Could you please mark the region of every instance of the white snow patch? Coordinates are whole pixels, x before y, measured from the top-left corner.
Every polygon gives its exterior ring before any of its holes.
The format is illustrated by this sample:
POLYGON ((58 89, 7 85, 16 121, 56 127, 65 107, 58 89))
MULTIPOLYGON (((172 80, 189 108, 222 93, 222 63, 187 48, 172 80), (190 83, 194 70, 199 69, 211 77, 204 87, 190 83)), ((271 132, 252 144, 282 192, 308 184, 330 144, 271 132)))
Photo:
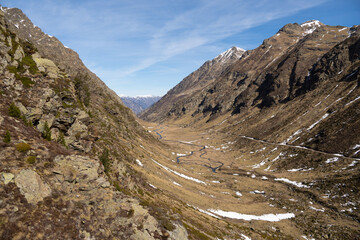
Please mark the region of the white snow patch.
POLYGON ((317 240, 313 238, 308 238, 308 237, 304 235, 300 237, 304 238, 306 240, 317 240))
POLYGON ((255 220, 259 220, 266 221, 275 222, 286 219, 293 218, 295 217, 295 214, 291 213, 275 214, 266 214, 257 216, 257 215, 242 214, 235 212, 225 211, 217 209, 208 209, 208 211, 223 217, 231 218, 236 219, 240 219, 248 221, 255 220))
POLYGON ((201 212, 208 215, 218 219, 219 219, 221 218, 217 216, 212 213, 207 211, 191 205, 187 204, 189 207, 192 207, 200 212, 201 212))
POLYGON ((343 28, 337 31, 339 32, 349 29, 346 27, 343 28))
POLYGON ((210 182, 214 183, 220 183, 220 181, 214 181, 216 180, 210 182))
POLYGON ((240 234, 243 239, 244 240, 251 240, 251 238, 241 233, 242 234, 240 234))
POLYGON ((251 178, 256 178, 256 176, 257 175, 253 174, 252 173, 251 178))
POLYGON ((142 162, 138 159, 136 159, 136 163, 140 166, 143 167, 143 166, 142 162))
POLYGON ((263 180, 267 180, 269 179, 265 176, 262 176, 261 179, 263 180))
POLYGON ((320 209, 316 208, 312 206, 309 207, 309 208, 316 211, 324 212, 326 210, 324 208, 320 209))
POLYGON ((173 184, 177 186, 182 187, 182 185, 174 181, 173 180, 173 184))
POLYGON ((360 96, 357 97, 353 100, 347 103, 345 106, 347 106, 355 102, 360 99, 360 96))
POLYGON ((273 180, 278 181, 280 181, 288 183, 296 186, 302 188, 310 188, 310 187, 300 182, 293 181, 286 178, 276 178, 273 180))
POLYGON ((148 182, 149 186, 150 186, 155 189, 156 189, 158 188, 153 185, 149 183, 148 182))
POLYGON ((186 175, 173 170, 159 163, 153 159, 151 160, 155 162, 155 163, 163 168, 169 172, 170 172, 183 178, 189 180, 199 183, 206 185, 208 185, 205 182, 200 180, 186 175))
POLYGON ((328 113, 324 114, 321 118, 321 119, 314 123, 309 127, 307 129, 308 131, 315 127, 315 126, 330 115, 331 114, 328 113))
POLYGON ((238 191, 235 192, 236 196, 242 197, 241 196, 243 195, 238 191))
POLYGON ((14 24, 16 28, 20 29, 19 28, 19 25, 18 24, 14 24))
POLYGON ((325 161, 326 164, 332 163, 335 162, 336 162, 340 159, 337 157, 332 157, 334 158, 330 158, 325 161))
POLYGON ((250 191, 251 194, 265 194, 265 191, 255 190, 254 191, 250 191))
POLYGON ((178 153, 175 155, 180 156, 186 156, 187 154, 178 153))

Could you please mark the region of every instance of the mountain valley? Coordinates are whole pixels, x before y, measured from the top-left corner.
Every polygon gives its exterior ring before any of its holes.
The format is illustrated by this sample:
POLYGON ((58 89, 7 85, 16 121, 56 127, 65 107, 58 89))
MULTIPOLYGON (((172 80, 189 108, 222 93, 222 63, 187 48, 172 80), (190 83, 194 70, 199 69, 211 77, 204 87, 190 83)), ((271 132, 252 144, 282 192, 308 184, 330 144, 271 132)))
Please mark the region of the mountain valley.
POLYGON ((136 116, 115 93, 84 65, 76 52, 66 47, 55 37, 49 36, 36 26, 18 9, 1 7, 0 17, 0 239, 259 239, 358 239, 360 235, 359 161, 360 157, 360 27, 329 26, 314 20, 299 24, 287 24, 253 51, 233 47, 204 64, 182 81, 148 109, 136 116))

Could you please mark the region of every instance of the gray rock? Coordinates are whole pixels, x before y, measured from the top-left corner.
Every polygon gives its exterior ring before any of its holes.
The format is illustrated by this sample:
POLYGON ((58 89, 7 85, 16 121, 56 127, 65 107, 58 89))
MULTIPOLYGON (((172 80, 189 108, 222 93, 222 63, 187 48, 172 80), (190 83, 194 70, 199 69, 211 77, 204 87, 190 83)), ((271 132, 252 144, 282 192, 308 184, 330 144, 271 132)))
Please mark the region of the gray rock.
POLYGON ((19 45, 14 54, 14 59, 17 60, 21 61, 21 60, 25 55, 23 49, 19 46, 21 45, 19 45))
POLYGON ((24 105, 20 102, 16 102, 15 104, 20 110, 22 114, 26 115, 28 112, 28 111, 24 105))
POLYGON ((48 184, 47 184, 43 182, 38 174, 32 170, 28 169, 25 169, 20 172, 15 178, 15 182, 20 191, 25 197, 28 202, 32 204, 35 204, 42 200, 46 197, 51 195, 51 189, 48 184))

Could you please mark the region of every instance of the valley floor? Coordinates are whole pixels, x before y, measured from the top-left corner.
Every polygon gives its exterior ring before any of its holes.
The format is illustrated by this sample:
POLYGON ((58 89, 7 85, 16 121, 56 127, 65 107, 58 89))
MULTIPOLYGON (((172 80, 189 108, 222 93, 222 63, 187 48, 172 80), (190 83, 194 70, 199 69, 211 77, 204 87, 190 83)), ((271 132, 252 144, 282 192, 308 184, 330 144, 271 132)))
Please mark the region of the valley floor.
MULTIPOLYGON (((277 170, 272 166, 274 162, 283 157, 288 149, 299 148, 299 146, 289 146, 279 143, 271 143, 249 137, 243 135, 244 142, 240 143, 228 136, 215 129, 199 130, 172 125, 159 125, 151 123, 142 122, 145 128, 169 147, 169 151, 159 155, 150 152, 142 159, 137 159, 138 169, 146 176, 148 183, 152 188, 176 199, 183 204, 183 214, 191 217, 195 211, 199 217, 206 219, 210 226, 221 228, 222 224, 226 223, 239 239, 259 239, 263 238, 286 239, 347 239, 359 236, 360 225, 357 216, 351 213, 357 210, 354 203, 350 200, 338 207, 334 207, 331 203, 331 199, 345 196, 333 196, 320 190, 317 186, 319 179, 326 179, 326 174, 310 168, 306 169, 299 169, 277 170), (184 208, 191 209, 187 212, 184 208)), ((326 155, 330 163, 342 157, 337 155, 319 152, 314 153, 326 155)), ((351 164, 356 165, 359 159, 344 159, 343 162, 351 167, 351 164)), ((301 149, 313 153, 313 149, 301 149)), ((209 232, 215 230, 210 227, 209 232)))

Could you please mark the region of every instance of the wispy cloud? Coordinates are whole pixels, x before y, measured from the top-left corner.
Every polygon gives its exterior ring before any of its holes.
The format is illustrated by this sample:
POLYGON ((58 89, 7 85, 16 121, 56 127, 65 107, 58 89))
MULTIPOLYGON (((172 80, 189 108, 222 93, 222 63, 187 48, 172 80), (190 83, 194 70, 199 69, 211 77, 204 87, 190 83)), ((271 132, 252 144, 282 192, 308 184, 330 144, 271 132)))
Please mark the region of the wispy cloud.
POLYGON ((215 42, 253 27, 275 19, 287 16, 308 8, 321 4, 326 1, 311 1, 307 0, 299 1, 273 1, 263 0, 256 3, 252 1, 224 0, 220 1, 208 0, 194 8, 177 15, 163 24, 161 28, 154 32, 148 43, 151 57, 145 59, 124 74, 126 76, 148 67, 156 63, 160 62, 198 47, 215 42))

